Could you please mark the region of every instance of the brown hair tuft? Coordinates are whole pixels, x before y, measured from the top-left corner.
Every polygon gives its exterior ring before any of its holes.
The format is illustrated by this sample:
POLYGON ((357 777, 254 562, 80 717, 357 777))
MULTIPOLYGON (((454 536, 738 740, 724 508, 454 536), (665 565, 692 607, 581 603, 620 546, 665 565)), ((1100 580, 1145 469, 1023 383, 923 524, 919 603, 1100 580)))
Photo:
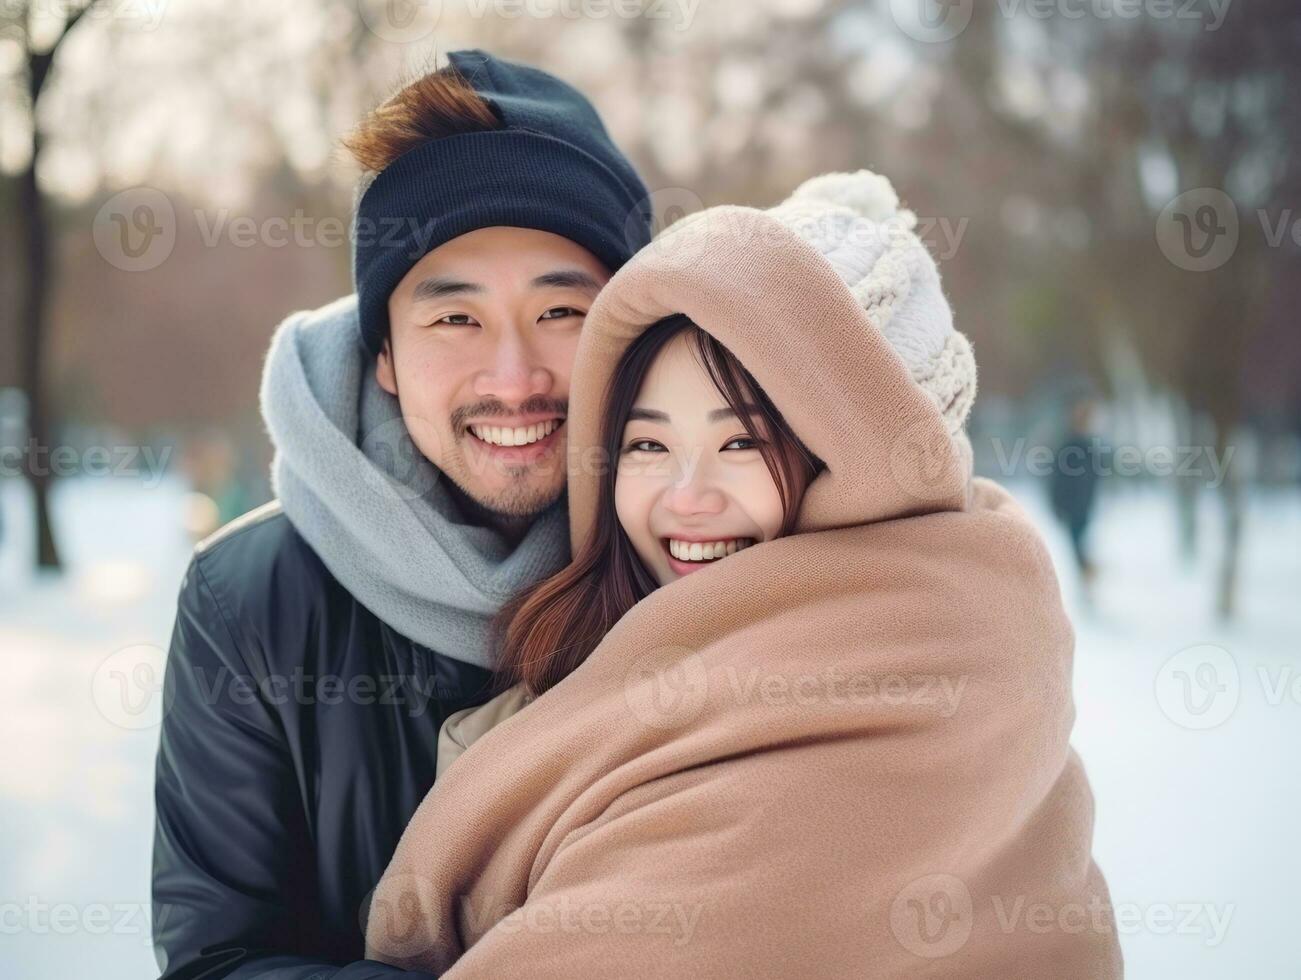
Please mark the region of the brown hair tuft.
POLYGON ((402 86, 394 94, 365 116, 342 142, 364 170, 372 175, 382 171, 404 153, 422 143, 461 134, 500 129, 502 124, 489 102, 478 93, 455 68, 450 66, 429 72, 402 86))

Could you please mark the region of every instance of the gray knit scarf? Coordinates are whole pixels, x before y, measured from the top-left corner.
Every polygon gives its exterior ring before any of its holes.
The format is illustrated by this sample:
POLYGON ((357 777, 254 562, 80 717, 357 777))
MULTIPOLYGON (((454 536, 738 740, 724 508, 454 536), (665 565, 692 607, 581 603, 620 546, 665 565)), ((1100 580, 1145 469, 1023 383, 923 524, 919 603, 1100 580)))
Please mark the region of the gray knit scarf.
POLYGON ((271 484, 288 518, 344 588, 375 615, 408 638, 445 655, 483 667, 493 666, 487 627, 502 603, 517 591, 559 570, 569 561, 568 516, 564 497, 540 514, 519 544, 513 548, 496 529, 471 524, 449 491, 449 480, 414 447, 396 401, 374 378, 374 361, 359 344, 355 294, 316 310, 293 313, 277 329, 266 360, 260 395, 262 412, 275 450, 271 484))

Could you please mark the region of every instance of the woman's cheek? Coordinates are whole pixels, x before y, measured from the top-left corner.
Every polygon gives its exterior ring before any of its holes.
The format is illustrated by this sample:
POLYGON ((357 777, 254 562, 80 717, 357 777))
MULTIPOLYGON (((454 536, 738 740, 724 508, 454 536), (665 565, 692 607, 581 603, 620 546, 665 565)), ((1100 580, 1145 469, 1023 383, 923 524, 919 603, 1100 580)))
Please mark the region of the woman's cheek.
POLYGON ((764 540, 771 540, 780 530, 783 519, 782 501, 779 489, 766 465, 761 464, 738 473, 733 492, 736 501, 761 531, 764 540))
POLYGON ((616 477, 615 492, 616 514, 623 529, 638 551, 645 557, 647 542, 650 536, 649 525, 649 515, 653 498, 645 478, 622 470, 616 477))

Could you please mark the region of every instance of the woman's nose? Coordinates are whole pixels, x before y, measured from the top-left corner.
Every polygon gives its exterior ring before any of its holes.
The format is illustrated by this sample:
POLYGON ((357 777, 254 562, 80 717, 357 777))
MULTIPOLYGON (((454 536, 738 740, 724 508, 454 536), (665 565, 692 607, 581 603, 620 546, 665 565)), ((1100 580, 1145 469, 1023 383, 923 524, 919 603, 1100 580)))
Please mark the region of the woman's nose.
POLYGON ((663 503, 666 509, 679 516, 720 513, 726 506, 725 496, 709 471, 709 467, 694 460, 684 460, 677 466, 674 481, 664 490, 663 503))

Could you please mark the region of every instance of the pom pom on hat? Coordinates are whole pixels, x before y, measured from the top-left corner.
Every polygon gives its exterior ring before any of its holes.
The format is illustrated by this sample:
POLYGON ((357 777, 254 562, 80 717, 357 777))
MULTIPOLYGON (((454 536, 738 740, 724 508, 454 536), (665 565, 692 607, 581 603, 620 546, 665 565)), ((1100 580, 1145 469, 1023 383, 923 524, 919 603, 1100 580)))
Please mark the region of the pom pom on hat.
POLYGON ((817 202, 843 207, 870 221, 885 221, 901 215, 899 198, 890 181, 885 177, 865 170, 854 173, 828 173, 807 180, 796 189, 788 201, 817 202))
POLYGON ((785 202, 768 211, 825 256, 908 367, 913 380, 927 392, 954 437, 961 433, 974 401, 977 380, 975 360, 968 339, 953 327, 952 311, 942 289, 938 266, 915 232, 916 214, 903 208, 889 179, 867 170, 852 173, 829 173, 805 181, 785 202))

